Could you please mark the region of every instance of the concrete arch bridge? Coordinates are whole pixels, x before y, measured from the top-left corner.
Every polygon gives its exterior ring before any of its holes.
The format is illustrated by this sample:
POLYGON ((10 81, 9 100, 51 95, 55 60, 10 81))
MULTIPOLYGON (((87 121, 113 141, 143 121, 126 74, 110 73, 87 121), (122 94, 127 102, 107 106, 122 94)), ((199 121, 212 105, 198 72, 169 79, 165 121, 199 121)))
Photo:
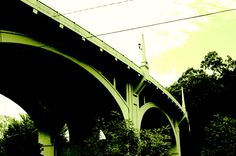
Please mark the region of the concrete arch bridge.
POLYGON ((181 155, 180 136, 179 126, 182 121, 188 121, 187 113, 183 104, 178 102, 165 88, 149 75, 147 63, 145 59, 145 50, 143 42, 143 58, 141 67, 138 66, 117 51, 101 40, 81 27, 49 7, 36 0, 5 0, 1 2, 0 17, 0 93, 9 98, 21 106, 34 120, 38 125, 38 129, 40 130, 39 141, 45 145, 43 154, 47 156, 56 155, 53 139, 56 132, 66 123, 68 126, 70 134, 70 141, 73 145, 78 144, 89 134, 89 131, 94 124, 94 119, 98 116, 107 114, 112 110, 118 110, 122 114, 124 118, 132 121, 136 129, 148 128, 157 126, 159 115, 164 116, 166 121, 171 125, 176 142, 177 155, 181 155))

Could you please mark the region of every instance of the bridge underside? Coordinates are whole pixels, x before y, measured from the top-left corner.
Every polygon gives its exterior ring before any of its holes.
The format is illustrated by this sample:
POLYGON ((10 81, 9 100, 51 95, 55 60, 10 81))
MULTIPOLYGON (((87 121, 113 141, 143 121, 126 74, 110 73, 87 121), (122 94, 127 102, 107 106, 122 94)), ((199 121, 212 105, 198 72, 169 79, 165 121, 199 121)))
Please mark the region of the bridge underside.
POLYGON ((103 116, 108 114, 112 110, 120 111, 113 98, 109 94, 103 86, 79 67, 71 62, 61 57, 38 48, 14 44, 1 44, 0 49, 0 69, 1 73, 0 80, 0 93, 11 99, 22 107, 33 119, 39 128, 54 133, 53 131, 58 131, 66 122, 70 130, 71 142, 77 142, 86 136, 86 135, 94 124, 95 118, 98 116, 103 116))

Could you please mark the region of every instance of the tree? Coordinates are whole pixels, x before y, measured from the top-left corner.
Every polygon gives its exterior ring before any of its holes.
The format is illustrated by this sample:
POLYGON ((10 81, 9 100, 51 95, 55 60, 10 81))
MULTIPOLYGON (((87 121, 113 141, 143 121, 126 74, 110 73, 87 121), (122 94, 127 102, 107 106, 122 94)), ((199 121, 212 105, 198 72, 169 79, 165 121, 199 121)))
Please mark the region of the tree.
POLYGON ((220 77, 222 74, 223 70, 226 66, 226 65, 223 61, 223 59, 219 56, 217 52, 213 51, 214 52, 209 52, 205 57, 203 61, 201 63, 200 67, 206 70, 209 70, 213 72, 212 75, 218 77, 220 77))
MULTIPOLYGON (((97 119, 96 126, 94 127, 92 135, 84 141, 85 145, 81 155, 103 155, 121 155, 128 156, 145 155, 150 156, 154 155, 167 156, 169 150, 171 146, 170 126, 164 126, 158 129, 146 129, 139 132, 133 128, 132 122, 124 119, 118 112, 112 111, 109 118, 100 117, 97 119), (105 133, 105 137, 100 137, 101 132, 105 133)), ((7 156, 24 155, 35 156, 40 155, 41 151, 41 146, 38 142, 38 132, 29 116, 20 116, 23 118, 20 121, 13 118, 8 120, 9 123, 8 126, 3 133, 3 138, 1 138, 0 143, 1 150, 0 153, 1 156, 7 156)), ((63 126, 62 131, 58 134, 57 145, 63 146, 65 142, 67 142, 65 135, 67 130, 66 126, 63 126)))
POLYGON ((41 156, 41 146, 38 142, 38 134, 37 130, 34 125, 33 121, 31 120, 29 116, 25 115, 21 115, 22 120, 17 120, 13 118, 9 120, 9 124, 7 128, 3 133, 3 137, 0 141, 0 146, 2 150, 2 155, 5 156, 16 156, 20 155, 29 156, 41 156))
POLYGON ((143 156, 157 156, 155 155, 162 156, 167 156, 169 155, 169 151, 171 147, 171 145, 170 126, 168 125, 166 126, 162 126, 161 128, 155 129, 147 129, 141 130, 140 135, 140 143, 141 153, 139 153, 143 156))
POLYGON ((236 140, 236 120, 228 116, 223 116, 219 114, 216 114, 205 127, 204 130, 204 136, 203 147, 201 151, 201 156, 235 156, 236 154, 236 144, 235 146, 236 140))
POLYGON ((143 130, 140 132, 134 129, 131 121, 125 121, 119 113, 115 112, 111 112, 111 116, 109 122, 104 118, 98 118, 96 125, 91 136, 85 140, 86 147, 84 155, 94 155, 98 156, 103 155, 111 155, 128 156, 145 155, 150 156, 154 155, 167 156, 171 146, 170 126, 164 126, 158 129, 151 129, 143 130), (101 130, 105 134, 105 138, 99 137, 101 130))
POLYGON ((205 138, 204 131, 204 126, 208 123, 212 116, 219 113, 223 115, 227 115, 232 117, 236 117, 233 107, 235 93, 236 81, 236 61, 229 56, 224 60, 219 56, 217 52, 213 51, 208 53, 204 58, 200 65, 200 69, 189 68, 182 75, 177 82, 170 86, 168 89, 172 95, 174 95, 177 99, 181 100, 181 95, 179 94, 182 86, 184 88, 186 107, 189 117, 191 128, 191 133, 192 145, 193 149, 187 148, 194 151, 193 154, 199 155, 200 153, 201 146, 200 146, 205 138))
POLYGON ((3 115, 1 116, 0 114, 0 141, 3 137, 3 135, 9 124, 9 121, 13 119, 12 118, 8 116, 3 115))
POLYGON ((13 119, 12 118, 8 116, 0 116, 0 156, 1 156, 5 155, 4 150, 5 149, 1 146, 1 142, 3 138, 4 132, 6 131, 9 124, 9 121, 13 119))
POLYGON ((133 128, 131 122, 127 121, 124 120, 120 114, 114 111, 112 111, 109 118, 109 121, 107 121, 107 118, 99 117, 97 120, 96 125, 93 130, 93 134, 88 138, 84 141, 86 145, 84 154, 82 155, 98 155, 96 156, 105 155, 118 155, 120 156, 125 155, 123 156, 130 155, 137 155, 138 151, 138 139, 139 139, 137 134, 133 128), (103 139, 99 138, 101 130, 105 135, 105 139, 103 139))

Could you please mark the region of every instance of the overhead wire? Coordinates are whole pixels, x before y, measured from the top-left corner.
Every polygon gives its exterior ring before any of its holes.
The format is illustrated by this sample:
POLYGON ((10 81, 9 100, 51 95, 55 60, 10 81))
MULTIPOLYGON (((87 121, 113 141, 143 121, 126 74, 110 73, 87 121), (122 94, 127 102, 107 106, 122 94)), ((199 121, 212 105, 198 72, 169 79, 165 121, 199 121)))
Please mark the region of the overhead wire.
POLYGON ((70 12, 60 14, 62 15, 66 15, 78 13, 91 10, 102 8, 110 6, 117 5, 133 1, 136 1, 134 0, 126 0, 122 1, 114 2, 102 5, 100 5, 93 7, 83 9, 79 10, 72 11, 70 12))
POLYGON ((235 11, 236 9, 236 8, 231 8, 233 9, 229 9, 213 12, 208 13, 192 16, 181 18, 176 19, 167 21, 160 22, 151 24, 145 25, 129 28, 118 30, 113 31, 99 34, 95 35, 92 35, 85 38, 88 38, 97 37, 102 36, 114 34, 119 33, 135 30, 144 28, 151 27, 155 26, 160 25, 171 23, 181 21, 193 19, 203 17, 217 14, 231 11, 235 11))
MULTIPOLYGON (((103 33, 89 36, 85 37, 86 39, 96 37, 109 35, 114 34, 130 31, 139 29, 143 29, 144 28, 156 26, 165 24, 177 22, 187 20, 203 17, 213 15, 222 13, 226 12, 235 11, 236 9, 236 8, 230 8, 232 9, 227 9, 214 12, 207 13, 198 15, 192 16, 170 20, 161 22, 150 24, 134 27, 118 30, 103 33)), ((64 15, 73 14, 79 12, 86 11, 99 8, 105 7, 113 5, 115 5, 128 2, 135 1, 133 0, 125 0, 123 1, 115 2, 103 5, 98 6, 85 9, 69 12, 67 13, 59 14, 59 16, 64 15)), ((42 46, 43 48, 43 45, 42 46)))
MULTIPOLYGON (((208 16, 221 13, 232 11, 235 11, 236 9, 236 8, 232 8, 232 9, 221 10, 219 11, 207 13, 198 15, 192 16, 181 18, 176 19, 172 20, 166 21, 150 24, 140 26, 129 28, 107 32, 95 35, 92 35, 84 38, 89 38, 102 36, 114 34, 119 33, 135 30, 149 27, 153 27, 154 26, 166 24, 175 22, 187 20, 191 19, 198 18, 206 16, 208 16)), ((84 9, 73 11, 65 13, 59 14, 56 16, 61 16, 78 13, 80 12, 87 11, 95 9, 97 9, 114 5, 116 5, 133 1, 136 1, 134 0, 126 0, 122 1, 114 2, 111 3, 97 6, 84 9)))
MULTIPOLYGON (((219 11, 207 13, 198 15, 192 16, 181 18, 176 19, 172 20, 166 21, 150 24, 140 26, 129 28, 107 32, 95 35, 92 35, 84 38, 89 38, 102 36, 114 34, 119 33, 135 30, 149 27, 153 27, 154 26, 166 24, 175 22, 187 20, 191 19, 198 18, 206 16, 208 16, 221 13, 232 11, 235 11, 236 9, 236 8, 232 8, 232 9, 221 10, 219 11)), ((134 0, 126 0, 122 1, 114 2, 102 5, 97 6, 84 9, 73 11, 65 13, 58 14, 57 16, 62 16, 66 15, 73 14, 80 12, 87 11, 95 9, 97 9, 114 5, 116 5, 133 1, 136 1, 134 0)))
MULTIPOLYGON (((81 12, 92 10, 102 8, 111 6, 116 5, 117 5, 130 2, 134 1, 136 0, 126 0, 122 1, 114 2, 111 3, 100 5, 93 7, 82 9, 69 12, 63 13, 57 13, 59 14, 52 16, 54 17, 63 16, 71 14, 75 14, 81 12)), ((44 43, 43 45, 38 46, 40 47, 45 47, 44 43)), ((1 36, 0 37, 0 42, 1 40, 1 36)), ((41 3, 43 3, 42 0, 41 3)), ((1 32, 0 34, 1 35, 1 32)))

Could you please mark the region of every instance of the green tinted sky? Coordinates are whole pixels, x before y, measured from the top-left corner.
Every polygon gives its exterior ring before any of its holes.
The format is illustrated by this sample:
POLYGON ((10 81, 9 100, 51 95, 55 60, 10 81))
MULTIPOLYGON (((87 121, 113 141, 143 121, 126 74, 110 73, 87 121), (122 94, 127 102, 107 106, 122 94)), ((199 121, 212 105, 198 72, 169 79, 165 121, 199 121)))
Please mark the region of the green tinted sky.
POLYGON ((229 12, 210 16, 206 18, 208 18, 208 22, 199 24, 199 30, 192 32, 188 32, 187 35, 188 39, 179 47, 168 50, 164 53, 158 57, 151 59, 152 66, 156 68, 157 74, 156 72, 158 78, 158 73, 162 73, 165 75, 172 74, 174 80, 174 74, 180 76, 188 67, 192 67, 199 68, 200 63, 204 58, 207 53, 211 51, 215 51, 224 58, 228 55, 235 59, 236 59, 236 11, 234 12, 229 12))
MULTIPOLYGON (((228 54, 236 60, 236 11, 232 11, 219 14, 177 22, 160 25, 116 33, 102 36, 97 36, 116 49, 138 65, 141 63, 141 54, 138 45, 141 40, 141 34, 145 35, 145 43, 149 65, 151 75, 165 86, 172 83, 189 67, 197 67, 209 51, 216 51, 223 57, 228 54)), ((161 22, 183 18, 229 9, 236 8, 236 0, 146 0, 86 0, 87 1, 79 0, 40 0, 69 18, 95 35, 133 28, 161 22)))

